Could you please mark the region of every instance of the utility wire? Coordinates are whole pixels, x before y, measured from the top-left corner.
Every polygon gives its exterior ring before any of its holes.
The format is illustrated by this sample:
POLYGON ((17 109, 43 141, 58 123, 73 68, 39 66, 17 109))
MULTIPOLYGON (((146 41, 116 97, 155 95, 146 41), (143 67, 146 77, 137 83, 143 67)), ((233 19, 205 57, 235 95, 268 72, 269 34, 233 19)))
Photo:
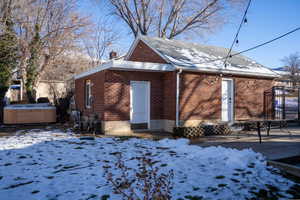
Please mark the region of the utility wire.
POLYGON ((286 33, 273 39, 258 45, 253 47, 239 52, 234 54, 230 55, 231 57, 234 56, 241 54, 245 52, 250 51, 257 48, 265 45, 277 40, 286 36, 299 30, 300 30, 300 27, 297 27, 299 28, 293 29, 293 30, 286 33))
POLYGON ((194 63, 197 64, 204 64, 211 63, 217 61, 223 60, 229 58, 227 57, 231 57, 236 56, 241 54, 255 49, 270 43, 282 38, 288 35, 300 30, 300 27, 296 28, 290 31, 275 38, 260 44, 255 46, 242 51, 236 52, 238 53, 231 54, 228 56, 227 56, 220 58, 215 59, 200 63, 194 63))
POLYGON ((248 3, 248 4, 245 11, 242 19, 236 34, 230 48, 225 60, 224 63, 225 69, 226 67, 226 62, 231 53, 233 46, 237 39, 242 26, 245 21, 247 13, 251 3, 251 0, 249 0, 248 3))

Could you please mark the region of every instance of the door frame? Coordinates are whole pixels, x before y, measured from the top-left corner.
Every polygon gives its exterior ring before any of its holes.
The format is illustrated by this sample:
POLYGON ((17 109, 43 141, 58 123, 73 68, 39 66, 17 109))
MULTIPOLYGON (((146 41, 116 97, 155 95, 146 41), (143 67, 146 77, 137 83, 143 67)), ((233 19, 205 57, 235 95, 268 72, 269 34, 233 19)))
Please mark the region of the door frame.
POLYGON ((150 129, 150 120, 151 120, 150 118, 151 114, 150 116, 151 110, 150 111, 151 107, 151 82, 149 81, 132 81, 131 79, 130 84, 130 123, 132 123, 133 104, 132 87, 132 83, 146 83, 147 87, 148 104, 147 107, 148 111, 147 116, 147 128, 150 129))
POLYGON ((225 122, 233 122, 235 118, 235 94, 234 90, 235 92, 234 86, 235 88, 234 79, 230 78, 222 78, 221 85, 221 121, 225 121, 222 119, 223 113, 223 108, 222 110, 223 104, 223 100, 222 102, 223 96, 223 90, 222 92, 223 81, 228 81, 230 83, 231 87, 230 91, 231 95, 231 104, 230 108, 229 108, 231 112, 230 119, 228 117, 228 121, 225 122))

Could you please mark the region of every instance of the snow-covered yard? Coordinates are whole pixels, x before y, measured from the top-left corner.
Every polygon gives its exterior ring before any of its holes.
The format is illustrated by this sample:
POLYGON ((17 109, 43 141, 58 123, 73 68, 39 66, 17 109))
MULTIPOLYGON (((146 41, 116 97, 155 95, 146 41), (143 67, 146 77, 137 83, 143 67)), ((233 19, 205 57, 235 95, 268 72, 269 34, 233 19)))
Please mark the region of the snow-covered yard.
POLYGON ((81 140, 68 132, 66 133, 60 130, 32 130, 24 134, 20 132, 15 136, 0 138, 0 198, 5 200, 20 199, 32 200, 37 199, 49 200, 82 199, 122 199, 121 194, 113 194, 111 184, 107 183, 104 173, 105 166, 111 166, 109 170, 115 177, 119 176, 120 171, 116 166, 117 159, 116 155, 122 154, 122 161, 133 171, 138 168, 138 157, 145 156, 151 158, 155 166, 159 166, 159 173, 168 173, 172 168, 174 172, 172 194, 172 199, 245 199, 267 194, 276 196, 283 199, 292 198, 291 194, 287 192, 295 183, 279 175, 276 170, 266 166, 266 162, 263 156, 249 149, 241 151, 222 147, 213 147, 203 148, 196 146, 188 145, 188 140, 184 139, 173 140, 167 139, 156 141, 142 139, 98 138, 94 140, 81 140))

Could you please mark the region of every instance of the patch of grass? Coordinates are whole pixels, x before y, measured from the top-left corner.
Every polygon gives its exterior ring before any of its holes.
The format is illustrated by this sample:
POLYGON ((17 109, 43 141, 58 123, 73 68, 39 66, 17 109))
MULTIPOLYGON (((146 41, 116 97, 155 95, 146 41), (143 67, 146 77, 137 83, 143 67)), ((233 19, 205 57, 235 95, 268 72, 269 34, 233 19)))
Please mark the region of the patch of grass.
POLYGON ((201 188, 197 187, 193 187, 194 192, 195 191, 197 191, 201 188))
POLYGON ((86 200, 92 199, 97 197, 97 195, 93 194, 91 194, 86 200))
POLYGON ((226 187, 228 185, 226 184, 218 184, 218 187, 226 187))
POLYGON ((5 163, 4 166, 8 166, 12 165, 12 163, 5 163))
POLYGON ((238 168, 233 170, 241 172, 245 171, 243 170, 245 169, 240 169, 238 168))
POLYGON ((296 184, 294 185, 286 192, 292 195, 294 199, 300 199, 300 191, 299 193, 300 189, 300 185, 298 184, 296 184))
POLYGON ((116 138, 118 141, 122 141, 120 142, 126 141, 133 138, 138 138, 134 136, 119 136, 116 138))
POLYGON ((224 179, 226 177, 222 175, 218 175, 220 176, 217 176, 214 178, 219 179, 224 179))
POLYGON ((186 199, 191 200, 201 200, 204 198, 201 196, 194 196, 189 195, 185 196, 186 199))
POLYGON ((230 180, 237 183, 240 182, 239 180, 232 178, 230 180))
POLYGON ((2 188, 6 190, 9 189, 18 188, 16 187, 27 185, 33 183, 33 181, 29 181, 27 182, 16 184, 14 184, 4 188, 2 188))
POLYGON ((250 168, 254 168, 255 167, 255 163, 251 163, 247 166, 250 168))
POLYGON ((156 147, 156 149, 165 150, 170 149, 167 147, 156 147))
POLYGON ((28 158, 25 156, 20 156, 17 158, 22 159, 28 158))
MULTIPOLYGON (((275 200, 279 199, 286 198, 286 197, 280 194, 278 188, 276 188, 273 186, 267 185, 267 186, 269 190, 261 189, 257 192, 255 191, 251 191, 249 192, 255 195, 255 199, 262 199, 275 200)), ((298 199, 300 196, 299 196, 298 197, 293 194, 292 193, 293 197, 292 199, 298 199)), ((299 190, 297 190, 296 195, 299 194, 299 190)))
POLYGON ((39 193, 41 191, 37 190, 35 190, 30 193, 34 194, 39 193))
POLYGON ((110 196, 111 195, 102 195, 101 198, 101 200, 108 200, 110 196))
POLYGON ((154 136, 152 139, 154 141, 158 141, 162 139, 163 138, 157 137, 154 136))
MULTIPOLYGON (((266 184, 267 188, 271 191, 273 192, 277 192, 280 190, 278 188, 272 185, 266 184)), ((299 189, 300 189, 300 188, 299 187, 299 189)))
POLYGON ((218 190, 217 188, 213 187, 208 187, 209 192, 214 192, 218 190))
POLYGON ((120 155, 122 153, 120 152, 113 152, 108 154, 112 155, 120 155))

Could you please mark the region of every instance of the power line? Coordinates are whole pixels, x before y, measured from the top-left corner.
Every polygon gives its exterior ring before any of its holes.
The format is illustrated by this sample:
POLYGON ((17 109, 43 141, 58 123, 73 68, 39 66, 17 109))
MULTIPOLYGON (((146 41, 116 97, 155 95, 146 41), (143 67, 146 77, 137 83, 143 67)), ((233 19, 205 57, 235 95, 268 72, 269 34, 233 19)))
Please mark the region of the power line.
POLYGON ((300 27, 297 28, 282 35, 268 41, 258 45, 245 50, 239 52, 234 54, 230 55, 231 57, 234 56, 238 55, 243 53, 257 48, 265 45, 277 40, 286 36, 299 30, 300 30, 300 27))
POLYGON ((226 62, 231 53, 234 43, 236 42, 240 31, 243 24, 244 23, 247 21, 246 16, 251 3, 251 0, 249 0, 248 3, 248 4, 244 13, 243 17, 239 26, 236 34, 230 48, 225 60, 224 63, 225 69, 226 67, 226 62))
POLYGON ((300 27, 299 27, 297 28, 296 28, 290 31, 275 38, 260 44, 255 46, 242 51, 236 52, 238 53, 231 54, 228 56, 223 57, 219 58, 204 62, 200 63, 194 63, 197 64, 204 64, 211 63, 217 61, 223 60, 229 58, 227 57, 231 57, 239 55, 245 52, 247 52, 255 49, 270 43, 282 38, 288 35, 300 30, 300 27))

